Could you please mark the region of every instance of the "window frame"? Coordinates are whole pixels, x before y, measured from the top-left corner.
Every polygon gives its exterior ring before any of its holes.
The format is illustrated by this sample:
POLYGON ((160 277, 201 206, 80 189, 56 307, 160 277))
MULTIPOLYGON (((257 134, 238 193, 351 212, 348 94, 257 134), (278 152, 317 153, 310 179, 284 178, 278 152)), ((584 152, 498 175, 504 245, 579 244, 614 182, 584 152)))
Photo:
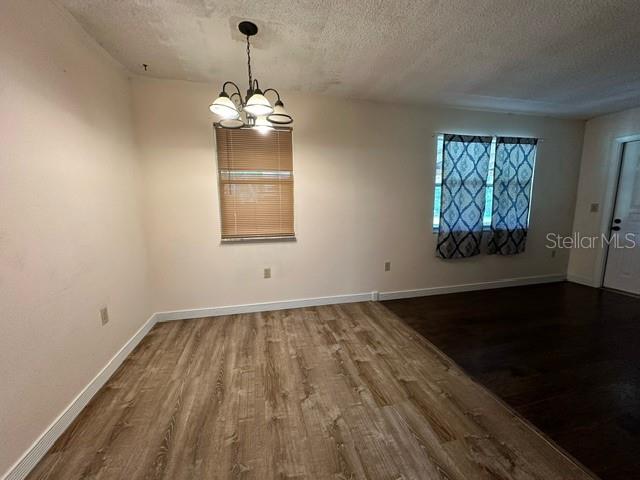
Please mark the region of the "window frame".
MULTIPOLYGON (((442 164, 444 156, 444 133, 438 133, 436 136, 436 154, 434 184, 434 200, 432 212, 432 232, 435 234, 439 233, 440 219, 442 196, 442 164)), ((495 174, 495 166, 497 143, 499 136, 491 135, 492 139, 487 177, 487 183, 485 193, 485 208, 483 214, 483 231, 489 231, 491 227, 493 215, 493 197, 495 174)), ((529 198, 529 209, 527 221, 528 226, 531 212, 533 185, 535 174, 535 160, 532 174, 529 198)))
MULTIPOLYGON (((245 175, 270 177, 275 176, 289 176, 293 186, 294 175, 293 162, 293 129, 290 127, 273 127, 273 130, 286 131, 290 132, 291 136, 291 170, 262 170, 258 169, 246 170, 232 170, 221 168, 218 156, 218 149, 217 145, 218 139, 216 130, 223 128, 214 123, 214 138, 216 146, 216 177, 219 215, 220 237, 220 244, 225 244, 273 242, 281 242, 296 241, 295 187, 293 187, 293 207, 292 216, 293 234, 287 234, 232 236, 224 236, 224 221, 222 195, 222 189, 224 185, 223 177, 226 173, 229 177, 234 176, 241 177, 245 175)), ((242 127, 239 129, 246 129, 251 127, 242 127)))

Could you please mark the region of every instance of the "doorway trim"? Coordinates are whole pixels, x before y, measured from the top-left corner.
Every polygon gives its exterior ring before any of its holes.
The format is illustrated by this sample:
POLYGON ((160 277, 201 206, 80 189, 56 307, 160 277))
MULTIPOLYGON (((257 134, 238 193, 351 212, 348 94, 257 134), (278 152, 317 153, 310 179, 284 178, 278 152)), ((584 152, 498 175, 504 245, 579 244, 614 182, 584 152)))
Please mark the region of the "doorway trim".
MULTIPOLYGON (((607 175, 607 180, 601 219, 600 232, 606 235, 609 233, 613 218, 622 163, 624 144, 635 141, 640 141, 640 133, 613 138, 611 145, 611 154, 610 158, 614 159, 607 175)), ((594 276, 595 287, 603 287, 606 270, 606 265, 609 247, 607 244, 599 250, 596 262, 596 270, 594 276)))

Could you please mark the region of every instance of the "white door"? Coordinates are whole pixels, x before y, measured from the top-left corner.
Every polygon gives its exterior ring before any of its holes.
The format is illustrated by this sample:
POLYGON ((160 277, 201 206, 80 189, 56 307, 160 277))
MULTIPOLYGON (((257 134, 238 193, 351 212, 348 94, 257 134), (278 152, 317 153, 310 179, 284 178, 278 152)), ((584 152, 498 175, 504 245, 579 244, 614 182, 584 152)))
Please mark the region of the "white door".
POLYGON ((640 140, 624 144, 622 162, 612 223, 610 227, 611 233, 618 236, 618 245, 611 243, 608 250, 604 282, 604 286, 640 295, 640 140))

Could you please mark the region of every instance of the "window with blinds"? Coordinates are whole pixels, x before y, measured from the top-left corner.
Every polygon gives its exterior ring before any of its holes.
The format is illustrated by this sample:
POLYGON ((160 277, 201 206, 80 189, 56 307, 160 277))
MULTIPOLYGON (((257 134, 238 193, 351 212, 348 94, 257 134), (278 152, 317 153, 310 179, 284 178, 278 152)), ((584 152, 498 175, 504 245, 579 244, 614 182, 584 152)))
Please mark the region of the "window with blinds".
POLYGON ((262 132, 252 129, 227 129, 215 127, 218 163, 222 240, 273 238, 294 238, 292 142, 292 133, 290 129, 279 129, 262 132))

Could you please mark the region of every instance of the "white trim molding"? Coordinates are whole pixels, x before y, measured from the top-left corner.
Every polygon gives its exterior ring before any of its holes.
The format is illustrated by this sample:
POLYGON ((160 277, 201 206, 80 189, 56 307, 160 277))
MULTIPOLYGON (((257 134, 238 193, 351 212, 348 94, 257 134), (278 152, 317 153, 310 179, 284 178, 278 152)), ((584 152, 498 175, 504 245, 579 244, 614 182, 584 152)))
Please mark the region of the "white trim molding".
MULTIPOLYGON (((619 179, 622 167, 622 160, 624 149, 624 144, 630 142, 640 140, 640 133, 630 135, 626 135, 614 138, 609 141, 610 155, 611 161, 607 160, 607 164, 606 181, 603 185, 602 213, 600 217, 600 233, 608 235, 610 231, 610 227, 613 219, 617 194, 619 179)), ((594 280, 590 279, 588 283, 583 284, 598 288, 604 286, 604 281, 609 245, 605 243, 602 247, 596 250, 594 280)), ((572 276, 576 279, 580 276, 572 276)), ((579 281, 575 283, 583 283, 579 281)))
POLYGON ((518 277, 494 281, 483 282, 462 284, 446 286, 430 287, 420 289, 380 292, 379 297, 380 301, 388 300, 454 293, 500 288, 538 284, 560 282, 566 280, 566 275, 562 274, 552 274, 550 275, 544 275, 524 277, 518 277))
POLYGON ((494 281, 463 284, 407 290, 381 292, 375 291, 362 293, 268 302, 204 308, 156 312, 156 321, 161 322, 247 313, 336 304, 370 301, 377 301, 435 295, 480 290, 537 284, 559 282, 567 280, 566 275, 562 274, 544 275, 512 278, 494 281))
POLYGON ((335 304, 360 302, 376 300, 376 296, 377 292, 362 293, 330 296, 278 301, 227 306, 201 308, 171 311, 157 312, 155 315, 158 322, 220 316, 236 314, 268 311, 335 304))
POLYGON ((57 440, 71 424, 93 397, 113 374, 156 323, 156 317, 154 313, 109 361, 104 368, 100 371, 33 444, 17 462, 3 475, 2 480, 23 480, 31 471, 57 440))

